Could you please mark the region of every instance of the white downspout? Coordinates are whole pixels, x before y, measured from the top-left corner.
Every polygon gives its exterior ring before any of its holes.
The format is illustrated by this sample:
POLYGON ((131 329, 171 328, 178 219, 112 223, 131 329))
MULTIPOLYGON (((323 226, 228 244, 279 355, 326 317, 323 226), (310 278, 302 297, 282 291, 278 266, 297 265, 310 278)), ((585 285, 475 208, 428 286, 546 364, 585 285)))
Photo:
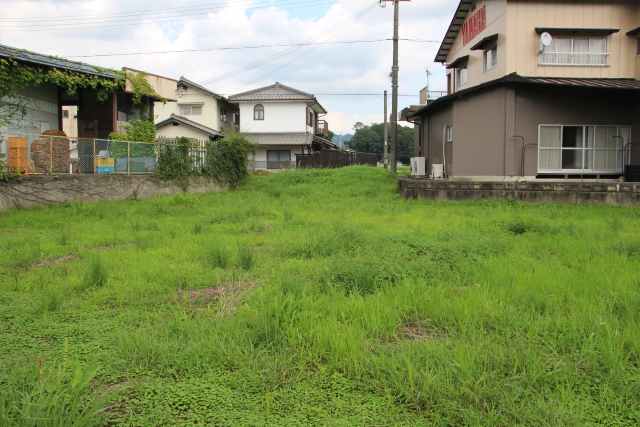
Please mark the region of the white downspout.
POLYGON ((446 139, 447 129, 449 125, 447 121, 444 126, 443 137, 443 178, 446 178, 447 175, 446 170, 446 153, 445 155, 446 149, 446 139))

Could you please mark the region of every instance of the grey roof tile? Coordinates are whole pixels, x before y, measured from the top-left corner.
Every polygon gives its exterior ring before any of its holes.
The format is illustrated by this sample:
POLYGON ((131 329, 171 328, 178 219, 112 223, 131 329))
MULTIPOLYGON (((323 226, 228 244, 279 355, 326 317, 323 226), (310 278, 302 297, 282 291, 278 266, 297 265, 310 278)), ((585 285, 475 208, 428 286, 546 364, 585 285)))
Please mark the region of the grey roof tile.
POLYGON ((253 90, 230 96, 229 98, 231 101, 258 100, 313 100, 315 99, 314 95, 309 94, 276 82, 276 84, 253 90))
POLYGON ((4 45, 0 45, 0 57, 11 58, 15 60, 32 64, 40 65, 62 69, 109 78, 118 79, 124 79, 122 73, 116 70, 98 67, 80 62, 72 61, 54 56, 46 55, 15 48, 4 45))
POLYGON ((306 133, 246 133, 245 136, 250 140, 261 145, 310 145, 313 140, 313 135, 306 133))

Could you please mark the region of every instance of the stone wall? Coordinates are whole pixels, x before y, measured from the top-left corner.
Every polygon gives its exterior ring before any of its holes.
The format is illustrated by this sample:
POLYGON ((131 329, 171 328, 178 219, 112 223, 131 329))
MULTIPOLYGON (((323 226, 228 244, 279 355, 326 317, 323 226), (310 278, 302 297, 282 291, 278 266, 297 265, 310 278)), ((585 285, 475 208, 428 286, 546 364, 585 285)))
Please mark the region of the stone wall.
POLYGON ((543 202, 573 204, 606 204, 620 206, 640 206, 640 183, 613 182, 613 183, 551 181, 531 182, 527 181, 517 182, 492 182, 436 180, 409 178, 400 178, 399 185, 402 196, 406 199, 424 199, 444 201, 471 201, 485 199, 496 201, 502 201, 514 198, 520 202, 537 203, 543 202))
MULTIPOLYGON (((95 202, 103 200, 120 200, 130 198, 150 198, 155 196, 176 194, 183 191, 181 187, 175 183, 146 175, 89 175, 73 174, 56 177, 47 175, 37 176, 26 176, 20 181, 0 182, 0 212, 5 211, 15 206, 30 207, 64 203, 75 201, 80 202, 95 202)), ((202 177, 192 177, 187 188, 187 193, 204 193, 221 191, 221 187, 214 182, 202 177)))

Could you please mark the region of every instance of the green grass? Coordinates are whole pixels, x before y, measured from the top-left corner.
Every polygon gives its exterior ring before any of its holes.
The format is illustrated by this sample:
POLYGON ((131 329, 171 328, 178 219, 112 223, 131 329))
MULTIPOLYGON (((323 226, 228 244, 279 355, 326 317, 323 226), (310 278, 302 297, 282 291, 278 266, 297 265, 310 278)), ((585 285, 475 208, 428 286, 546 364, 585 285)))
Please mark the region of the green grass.
POLYGON ((0 215, 0 425, 219 426, 635 426, 640 424, 640 208, 480 202, 466 203, 401 200, 395 179, 381 168, 352 167, 336 170, 299 170, 251 178, 237 191, 202 195, 182 194, 159 198, 15 210, 0 215))

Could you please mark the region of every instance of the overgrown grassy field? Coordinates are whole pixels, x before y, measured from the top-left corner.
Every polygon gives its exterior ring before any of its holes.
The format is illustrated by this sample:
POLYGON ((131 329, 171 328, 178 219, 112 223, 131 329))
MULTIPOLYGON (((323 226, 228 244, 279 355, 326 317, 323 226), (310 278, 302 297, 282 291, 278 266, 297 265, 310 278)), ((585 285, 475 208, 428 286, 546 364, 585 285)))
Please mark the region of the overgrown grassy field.
POLYGON ((234 192, 59 206, 42 209, 14 210, 0 215, 0 426, 636 426, 640 424, 640 209, 597 206, 524 205, 513 202, 443 203, 401 200, 395 179, 381 168, 353 167, 337 170, 289 171, 252 179, 234 192))

